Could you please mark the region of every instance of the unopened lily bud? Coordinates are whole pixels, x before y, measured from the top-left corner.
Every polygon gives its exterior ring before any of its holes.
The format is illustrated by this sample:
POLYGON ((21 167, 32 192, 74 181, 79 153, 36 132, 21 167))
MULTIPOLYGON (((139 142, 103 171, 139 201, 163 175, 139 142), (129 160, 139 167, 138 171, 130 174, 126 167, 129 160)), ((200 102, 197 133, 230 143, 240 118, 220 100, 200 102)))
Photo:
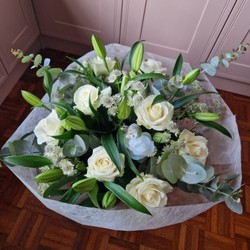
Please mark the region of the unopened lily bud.
POLYGON ((165 133, 157 132, 153 135, 153 141, 157 143, 161 143, 163 144, 169 142, 170 137, 169 134, 165 133))
POLYGON ((117 200, 116 196, 110 191, 107 191, 104 196, 102 200, 102 207, 106 209, 110 209, 110 208, 114 207, 115 204, 117 200))
POLYGON ((131 110, 131 108, 132 107, 128 106, 127 102, 127 98, 123 97, 123 99, 120 103, 118 107, 118 119, 123 120, 127 119, 129 117, 131 110))
POLYGON ((47 183, 55 181, 59 179, 63 176, 63 171, 60 169, 58 168, 54 168, 56 169, 51 169, 44 171, 35 177, 36 182, 41 183, 47 183))
POLYGON ((193 118, 197 120, 204 121, 214 121, 219 119, 220 117, 220 115, 213 113, 207 112, 203 112, 205 113, 196 113, 192 115, 193 118))
POLYGON ((72 185, 72 187, 76 192, 81 193, 89 192, 94 189, 94 188, 96 184, 96 179, 94 178, 85 178, 87 179, 83 179, 76 182, 72 185))
POLYGON ((132 70, 136 72, 140 69, 142 63, 144 52, 144 46, 142 42, 138 42, 135 46, 134 50, 132 52, 131 65, 132 70))
POLYGON ((21 93, 23 97, 25 100, 26 101, 31 105, 35 107, 40 107, 44 104, 43 103, 38 97, 31 93, 27 91, 22 90, 21 93))
POLYGON ((91 38, 93 49, 94 47, 94 50, 98 57, 99 57, 104 60, 105 60, 106 56, 106 50, 104 46, 98 37, 94 35, 93 34, 91 38))
POLYGON ((191 71, 186 75, 185 76, 182 82, 183 85, 187 85, 192 83, 199 75, 200 74, 200 70, 201 69, 197 68, 191 71))

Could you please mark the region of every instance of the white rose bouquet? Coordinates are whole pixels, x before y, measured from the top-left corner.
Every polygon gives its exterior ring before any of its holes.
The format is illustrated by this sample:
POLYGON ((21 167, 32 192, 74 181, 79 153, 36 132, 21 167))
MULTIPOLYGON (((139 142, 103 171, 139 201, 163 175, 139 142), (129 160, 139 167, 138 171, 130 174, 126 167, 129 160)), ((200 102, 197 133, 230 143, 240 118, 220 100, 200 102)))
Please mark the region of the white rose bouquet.
POLYGON ((30 92, 22 91, 23 98, 34 107, 48 109, 48 116, 41 120, 32 132, 13 142, 1 151, 0 157, 2 161, 10 166, 17 165, 27 167, 37 168, 38 173, 35 178, 41 195, 46 198, 55 198, 63 202, 106 209, 113 208, 119 200, 127 206, 143 213, 150 213, 150 208, 167 206, 168 194, 175 188, 180 188, 185 191, 201 193, 211 201, 225 200, 229 208, 238 213, 243 212, 239 197, 241 189, 230 184, 238 176, 237 174, 221 179, 211 165, 207 164, 208 150, 208 139, 199 133, 199 127, 206 126, 231 138, 230 132, 216 121, 220 119, 220 115, 214 107, 201 101, 200 95, 218 95, 218 93, 204 90, 200 85, 198 78, 201 72, 214 75, 219 65, 227 66, 249 47, 242 45, 235 50, 216 57, 185 74, 182 70, 184 60, 180 54, 171 73, 160 62, 150 58, 144 58, 144 46, 142 42, 135 42, 128 55, 121 61, 107 57, 107 52, 99 38, 93 35, 92 42, 96 57, 92 59, 88 58, 83 61, 70 58, 73 62, 65 72, 58 68, 53 68, 38 54, 25 56, 19 49, 11 52, 24 63, 33 62, 33 68, 38 68, 37 75, 43 78, 44 88, 48 95, 48 101, 41 100, 30 92), (57 79, 61 82, 60 87, 53 91, 53 84, 57 79), (124 67, 126 60, 129 68, 124 67))

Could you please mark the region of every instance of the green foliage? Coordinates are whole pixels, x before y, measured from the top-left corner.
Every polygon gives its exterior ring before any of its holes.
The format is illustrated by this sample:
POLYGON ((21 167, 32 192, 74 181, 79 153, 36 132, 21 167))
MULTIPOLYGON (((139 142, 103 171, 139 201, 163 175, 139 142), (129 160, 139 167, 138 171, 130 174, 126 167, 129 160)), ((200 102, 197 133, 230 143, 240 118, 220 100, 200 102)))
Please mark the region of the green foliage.
POLYGON ((147 208, 146 208, 140 203, 132 196, 125 190, 120 186, 114 183, 105 181, 104 184, 105 187, 109 190, 120 200, 129 207, 137 211, 147 214, 151 214, 147 208))

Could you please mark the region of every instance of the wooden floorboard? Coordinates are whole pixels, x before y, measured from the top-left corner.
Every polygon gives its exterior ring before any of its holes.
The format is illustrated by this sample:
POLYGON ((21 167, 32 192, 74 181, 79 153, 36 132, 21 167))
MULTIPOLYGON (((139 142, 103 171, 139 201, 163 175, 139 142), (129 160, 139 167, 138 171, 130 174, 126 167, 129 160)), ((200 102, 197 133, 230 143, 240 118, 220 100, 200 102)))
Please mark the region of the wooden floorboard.
MULTIPOLYGON (((245 250, 250 249, 250 138, 250 98, 224 91, 219 91, 237 118, 242 145, 242 163, 244 190, 243 197, 244 215, 237 215, 228 210, 224 204, 220 204, 205 212, 183 223, 158 229, 133 232, 116 231, 80 225, 48 209, 39 202, 17 178, 4 166, 0 170, 0 249, 36 249, 41 250, 94 249, 123 250, 127 249, 144 250, 162 249, 179 250, 185 249, 196 250, 225 250, 245 250)), ((30 91, 41 97, 44 93, 41 86, 41 80, 34 75, 34 71, 28 69, 23 75, 4 102, 0 107, 0 129, 1 133, 0 142, 1 147, 30 112, 30 107, 20 96, 21 89, 30 91)), ((41 51, 42 54, 50 57, 55 66, 59 65, 64 69, 69 62, 65 57, 65 53, 48 49, 41 51)))

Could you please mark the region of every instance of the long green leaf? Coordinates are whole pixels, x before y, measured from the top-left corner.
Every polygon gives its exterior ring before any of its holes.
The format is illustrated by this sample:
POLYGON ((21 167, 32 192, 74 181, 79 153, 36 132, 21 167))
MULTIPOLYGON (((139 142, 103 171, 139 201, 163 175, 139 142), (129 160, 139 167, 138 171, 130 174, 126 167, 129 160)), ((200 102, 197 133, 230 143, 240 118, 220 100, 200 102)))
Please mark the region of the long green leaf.
POLYGON ((3 157, 3 161, 7 164, 15 165, 33 168, 37 168, 48 165, 52 164, 52 162, 47 158, 42 156, 28 155, 12 155, 14 156, 9 156, 3 157))
POLYGON ((66 193, 63 196, 60 201, 66 203, 74 204, 77 201, 81 194, 76 192, 73 188, 69 188, 71 189, 68 189, 66 193))
POLYGON ((129 207, 137 211, 147 214, 151 215, 150 211, 144 206, 139 202, 124 189, 120 186, 119 185, 112 182, 103 181, 104 185, 108 190, 109 190, 114 193, 116 197, 129 207))
POLYGON ((66 103, 58 102, 52 102, 50 103, 65 110, 71 115, 76 115, 76 116, 78 115, 76 111, 72 108, 71 107, 71 106, 66 103))
POLYGON ((53 83, 53 79, 51 73, 50 74, 49 70, 45 69, 44 71, 43 82, 44 89, 47 93, 49 97, 49 99, 51 98, 52 88, 53 83))
POLYGON ((139 75, 131 79, 131 80, 140 81, 148 79, 167 79, 167 77, 159 73, 145 73, 140 75, 139 75))
POLYGON ((58 192, 62 192, 59 189, 64 186, 64 185, 73 181, 77 179, 79 177, 73 176, 69 176, 62 178, 59 180, 54 182, 47 188, 43 194, 44 199, 45 198, 48 198, 54 196, 58 194, 58 192))
POLYGON ((103 135, 101 138, 101 142, 103 146, 107 152, 110 158, 116 166, 120 173, 122 169, 121 164, 119 152, 113 137, 111 134, 106 134, 108 135, 103 135))
POLYGON ((173 69, 172 74, 173 76, 180 75, 182 69, 183 63, 183 59, 182 54, 179 54, 179 55, 176 60, 175 65, 173 69))
POLYGON ((142 179, 142 178, 138 170, 134 164, 128 151, 124 143, 124 135, 121 129, 119 129, 117 133, 117 139, 120 151, 125 155, 126 162, 126 166, 127 164, 133 172, 142 179))
POLYGON ((233 138, 232 137, 229 131, 223 126, 216 122, 212 121, 205 121, 197 120, 199 123, 207 127, 213 128, 217 130, 223 134, 229 137, 229 138, 233 138))
POLYGON ((95 207, 100 208, 100 206, 98 200, 98 194, 99 188, 97 183, 95 183, 95 187, 89 192, 89 197, 91 201, 95 206, 95 207))
POLYGON ((68 59, 77 64, 83 69, 85 69, 85 68, 81 62, 74 58, 67 56, 66 56, 68 59))
POLYGON ((207 92, 202 92, 188 95, 175 100, 175 101, 172 102, 172 106, 173 105, 175 109, 179 108, 192 101, 193 100, 194 100, 200 96, 200 95, 207 94, 218 94, 217 92, 209 91, 207 92))

